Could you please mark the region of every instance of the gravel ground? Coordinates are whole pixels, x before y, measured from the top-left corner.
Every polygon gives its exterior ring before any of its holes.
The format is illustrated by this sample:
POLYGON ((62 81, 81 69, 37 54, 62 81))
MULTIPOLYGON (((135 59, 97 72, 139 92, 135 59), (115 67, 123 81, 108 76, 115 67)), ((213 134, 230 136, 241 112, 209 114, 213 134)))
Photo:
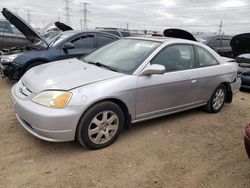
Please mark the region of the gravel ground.
POLYGON ((112 146, 96 151, 88 151, 82 148, 77 142, 61 143, 50 143, 37 139, 26 132, 18 123, 11 105, 9 95, 12 82, 0 79, 0 187, 19 187, 23 188, 32 187, 36 188, 41 187, 77 187, 81 188, 88 187, 160 187, 168 188, 179 187, 220 188, 225 187, 250 188, 250 164, 244 149, 243 140, 243 129, 250 121, 250 92, 240 92, 236 95, 232 104, 224 106, 221 112, 216 114, 208 114, 200 109, 196 109, 134 125, 130 130, 123 132, 118 140, 112 146))

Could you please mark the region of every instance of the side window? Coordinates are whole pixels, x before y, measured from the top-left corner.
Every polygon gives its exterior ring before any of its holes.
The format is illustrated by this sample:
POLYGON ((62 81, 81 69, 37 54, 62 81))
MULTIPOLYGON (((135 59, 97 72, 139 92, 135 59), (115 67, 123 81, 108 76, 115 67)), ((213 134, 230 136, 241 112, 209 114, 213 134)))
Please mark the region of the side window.
POLYGON ((8 21, 0 21, 0 31, 3 32, 8 32, 12 33, 12 31, 10 27, 10 25, 8 21))
POLYGON ((202 67, 210 66, 214 65, 217 65, 218 63, 218 62, 208 51, 201 47, 198 47, 197 45, 197 50, 199 62, 199 66, 202 67))
POLYGON ((164 65, 166 69, 167 72, 172 71, 189 69, 194 68, 194 51, 193 46, 189 45, 174 45, 169 47, 168 47, 159 52, 151 62, 151 64, 157 64, 164 65))
POLYGON ((211 47, 221 47, 221 39, 218 38, 216 39, 211 42, 211 47))
POLYGON ((80 48, 93 49, 94 47, 94 36, 92 35, 84 35, 86 36, 82 36, 75 39, 71 41, 75 46, 75 48, 80 48))
POLYGON ((222 39, 222 47, 230 47, 230 39, 222 39))
POLYGON ((123 36, 124 37, 128 37, 132 35, 128 32, 123 31, 121 32, 123 36))
POLYGON ((102 35, 98 35, 97 41, 97 45, 98 47, 103 46, 116 40, 117 39, 108 36, 102 35))

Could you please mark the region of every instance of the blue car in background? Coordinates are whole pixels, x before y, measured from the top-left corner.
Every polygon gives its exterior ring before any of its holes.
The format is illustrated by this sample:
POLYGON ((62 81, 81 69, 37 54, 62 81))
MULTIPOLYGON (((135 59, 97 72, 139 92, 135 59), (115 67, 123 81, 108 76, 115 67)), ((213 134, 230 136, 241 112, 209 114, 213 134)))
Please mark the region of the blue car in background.
POLYGON ((31 45, 25 47, 25 50, 19 51, 13 54, 3 55, 0 58, 0 73, 2 77, 6 77, 12 80, 19 80, 24 73, 30 69, 35 66, 53 61, 71 58, 80 57, 89 53, 100 47, 117 40, 121 37, 103 31, 93 30, 87 30, 83 31, 71 30, 63 32, 55 36, 46 38, 42 37, 40 34, 21 18, 5 8, 2 11, 3 16, 18 29, 19 29, 30 42, 31 40, 31 45))

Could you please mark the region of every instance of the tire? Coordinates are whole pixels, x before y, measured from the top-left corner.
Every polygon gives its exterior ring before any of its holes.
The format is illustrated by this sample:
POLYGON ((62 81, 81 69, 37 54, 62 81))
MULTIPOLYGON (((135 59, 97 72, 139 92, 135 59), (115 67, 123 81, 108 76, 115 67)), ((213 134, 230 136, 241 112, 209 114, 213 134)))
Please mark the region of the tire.
POLYGON ((225 86, 223 85, 219 85, 215 90, 212 95, 205 107, 205 110, 210 113, 215 113, 219 112, 222 108, 225 102, 225 100, 227 96, 227 91, 225 86))
POLYGON ((84 113, 79 122, 77 128, 76 134, 76 138, 80 144, 84 147, 88 149, 100 149, 106 147, 110 145, 117 140, 124 125, 124 116, 123 112, 119 106, 112 102, 105 101, 96 104, 91 107, 84 113))

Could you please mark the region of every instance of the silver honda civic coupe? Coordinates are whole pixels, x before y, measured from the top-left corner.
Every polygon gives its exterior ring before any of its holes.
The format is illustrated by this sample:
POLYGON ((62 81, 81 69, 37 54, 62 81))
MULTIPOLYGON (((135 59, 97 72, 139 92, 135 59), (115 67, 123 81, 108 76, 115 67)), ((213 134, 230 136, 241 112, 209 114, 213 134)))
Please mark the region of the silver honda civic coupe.
POLYGON ((105 147, 113 143, 118 137, 122 129, 130 124, 201 106, 211 113, 219 112, 225 102, 230 104, 234 93, 240 88, 240 80, 237 76, 237 63, 228 62, 208 47, 199 43, 187 40, 171 38, 138 38, 132 37, 119 40, 101 48, 84 57, 59 61, 42 65, 29 70, 12 89, 11 94, 17 118, 24 129, 33 135, 44 140, 54 142, 71 141, 77 139, 81 145, 89 149, 97 149, 105 147))

